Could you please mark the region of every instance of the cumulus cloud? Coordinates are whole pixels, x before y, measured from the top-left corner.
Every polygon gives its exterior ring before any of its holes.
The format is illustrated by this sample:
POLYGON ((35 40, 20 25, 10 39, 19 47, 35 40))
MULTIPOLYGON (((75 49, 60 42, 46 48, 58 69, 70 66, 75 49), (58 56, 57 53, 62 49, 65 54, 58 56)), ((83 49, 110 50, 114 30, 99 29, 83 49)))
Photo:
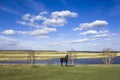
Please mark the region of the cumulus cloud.
POLYGON ((110 32, 107 30, 101 30, 100 29, 99 34, 106 34, 110 32))
POLYGON ((18 21, 16 22, 22 25, 27 26, 28 26, 36 28, 40 28, 47 27, 46 25, 41 25, 37 23, 28 22, 22 21, 18 21))
POLYGON ((104 26, 108 25, 108 22, 104 20, 96 20, 96 21, 89 23, 82 23, 81 22, 80 27, 75 28, 74 31, 81 30, 89 29, 94 28, 104 27, 104 26))
POLYGON ((107 30, 103 30, 105 31, 99 31, 98 34, 92 36, 92 37, 97 38, 106 38, 118 35, 115 33, 111 33, 107 30))
POLYGON ((99 34, 92 36, 95 38, 104 38, 102 37, 106 38, 114 36, 115 36, 117 35, 113 33, 111 34, 99 34))
POLYGON ((63 18, 53 18, 51 19, 47 19, 44 21, 44 25, 45 24, 53 26, 62 26, 66 23, 68 22, 63 18))
POLYGON ((97 35, 104 34, 108 34, 110 32, 107 30, 102 30, 98 31, 94 30, 89 30, 87 31, 81 32, 80 35, 97 35))
POLYGON ((46 17, 42 15, 46 13, 45 12, 41 12, 40 14, 36 15, 32 15, 28 13, 24 15, 23 15, 22 19, 25 20, 32 22, 32 23, 36 20, 37 21, 38 20, 42 20, 46 19, 46 17))
POLYGON ((44 36, 42 35, 47 34, 52 32, 56 32, 56 28, 51 28, 43 27, 45 28, 38 29, 31 31, 20 31, 10 30, 6 30, 3 32, 2 33, 2 34, 11 35, 17 33, 15 34, 19 34, 26 35, 33 36, 41 38, 49 38, 49 36, 44 36))
POLYGON ((18 34, 26 35, 31 31, 16 31, 18 34))
POLYGON ((92 36, 96 38, 105 37, 109 37, 111 35, 107 34, 99 34, 92 36))
POLYGON ((24 15, 23 16, 21 21, 18 21, 16 22, 22 25, 25 25, 37 28, 40 28, 44 26, 50 26, 48 25, 53 26, 62 26, 66 23, 67 23, 66 17, 77 17, 77 13, 66 10, 67 11, 59 11, 51 12, 51 14, 49 14, 46 12, 41 12, 37 15, 32 15, 28 13, 24 15))
POLYGON ((47 12, 41 12, 40 14, 36 15, 32 15, 28 13, 24 15, 23 14, 22 20, 18 21, 17 22, 17 23, 25 26, 26 25, 31 27, 40 28, 46 26, 41 23, 40 25, 37 21, 42 21, 42 22, 47 18, 43 15, 47 12))
POLYGON ((108 39, 110 37, 118 35, 115 33, 111 33, 107 30, 102 30, 98 31, 94 30, 89 30, 87 31, 81 32, 80 35, 85 35, 83 36, 90 35, 91 35, 92 39, 93 40, 102 39, 105 38, 103 39, 108 39))
POLYGON ((58 17, 77 17, 77 13, 66 10, 67 11, 57 11, 50 13, 53 15, 51 16, 55 18, 58 17))
POLYGON ((29 35, 35 36, 45 34, 52 32, 55 32, 56 30, 56 28, 48 28, 46 27, 42 29, 38 29, 30 32, 29 35))
POLYGON ((23 20, 30 20, 28 19, 32 16, 28 13, 24 15, 23 16, 23 20))
POLYGON ((94 30, 90 30, 80 33, 80 35, 91 35, 98 34, 98 32, 94 30))
POLYGON ((7 35, 12 35, 16 33, 14 30, 8 29, 10 30, 6 30, 1 33, 7 35))
POLYGON ((54 26, 64 26, 65 23, 67 23, 66 17, 77 17, 77 13, 66 10, 67 11, 56 11, 51 13, 51 18, 48 18, 44 20, 43 24, 54 26))
POLYGON ((32 31, 17 31, 18 34, 28 35, 33 36, 41 36, 45 34, 47 34, 51 32, 56 32, 56 28, 49 28, 45 27, 41 29, 37 29, 32 31))
MULTIPOLYGON (((36 29, 32 31, 17 31, 18 35, 19 34, 34 36, 40 36, 41 38, 45 35, 43 34, 47 34, 51 32, 55 32, 57 31, 56 28, 49 28, 51 27, 55 26, 53 27, 60 26, 65 26, 63 25, 67 23, 67 17, 77 17, 77 13, 66 10, 64 11, 59 11, 51 12, 49 15, 48 12, 44 11, 45 12, 41 12, 37 15, 33 15, 28 13, 24 15, 23 14, 22 20, 17 21, 17 23, 21 24, 21 25, 33 27, 36 29)), ((47 36, 46 38, 48 38, 47 36)))

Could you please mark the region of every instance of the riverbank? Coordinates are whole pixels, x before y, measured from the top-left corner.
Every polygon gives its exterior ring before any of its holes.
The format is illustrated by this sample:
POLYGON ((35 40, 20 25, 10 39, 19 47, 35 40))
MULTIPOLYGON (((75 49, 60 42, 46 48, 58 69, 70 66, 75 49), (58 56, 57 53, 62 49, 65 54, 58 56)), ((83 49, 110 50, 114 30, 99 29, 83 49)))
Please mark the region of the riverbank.
MULTIPOLYGON (((100 54, 102 53, 91 53, 87 52, 89 53, 85 52, 44 52, 34 51, 34 58, 37 60, 46 60, 56 58, 64 57, 66 54, 74 56, 73 57, 73 58, 77 59, 81 59, 84 58, 82 59, 87 58, 100 58, 105 57, 100 54)), ((29 55, 29 53, 32 53, 29 51, 0 51, 0 61, 11 60, 27 60, 29 55)), ((119 54, 118 52, 116 56, 120 56, 120 52, 119 54)))

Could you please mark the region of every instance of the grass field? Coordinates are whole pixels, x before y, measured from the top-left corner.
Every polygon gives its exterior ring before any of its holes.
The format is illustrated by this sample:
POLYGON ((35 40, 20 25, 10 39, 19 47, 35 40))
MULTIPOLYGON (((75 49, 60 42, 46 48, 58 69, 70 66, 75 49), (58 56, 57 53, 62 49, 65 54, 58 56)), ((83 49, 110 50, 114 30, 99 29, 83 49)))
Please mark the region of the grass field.
POLYGON ((33 65, 35 66, 31 65, 0 65, 0 80, 120 80, 120 65, 108 65, 110 66, 102 65, 79 65, 72 67, 62 67, 58 65, 48 65, 50 66, 44 65, 33 65))

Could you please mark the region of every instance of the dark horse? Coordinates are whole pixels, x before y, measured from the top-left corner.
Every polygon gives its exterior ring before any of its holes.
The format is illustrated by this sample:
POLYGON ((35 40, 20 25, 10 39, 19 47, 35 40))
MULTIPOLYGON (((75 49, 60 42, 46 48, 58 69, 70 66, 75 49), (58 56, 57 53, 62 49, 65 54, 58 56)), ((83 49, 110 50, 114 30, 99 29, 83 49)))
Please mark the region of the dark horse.
POLYGON ((63 62, 65 62, 67 67, 68 59, 68 55, 66 55, 65 58, 60 58, 61 66, 63 66, 63 62))

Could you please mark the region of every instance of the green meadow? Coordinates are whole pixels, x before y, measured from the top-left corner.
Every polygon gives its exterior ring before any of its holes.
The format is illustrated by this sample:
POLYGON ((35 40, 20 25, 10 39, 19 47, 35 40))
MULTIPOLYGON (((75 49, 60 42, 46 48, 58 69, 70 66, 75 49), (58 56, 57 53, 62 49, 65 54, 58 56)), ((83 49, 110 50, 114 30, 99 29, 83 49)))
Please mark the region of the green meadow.
MULTIPOLYGON (((0 80, 120 80, 120 65, 104 65, 106 64, 100 65, 81 65, 69 66, 67 67, 65 66, 62 67, 59 65, 52 64, 50 65, 45 64, 47 65, 39 64, 41 65, 35 64, 36 65, 28 64, 18 64, 20 65, 14 64, 0 64, 0 80)), ((34 53, 35 59, 40 60, 56 58, 64 57, 66 54, 73 55, 75 59, 76 58, 99 58, 104 56, 101 56, 101 53, 93 53, 77 52, 73 53, 67 52, 45 52, 35 51, 34 53)), ((0 51, 0 61, 11 60, 27 60, 27 56, 29 56, 30 51, 0 51)), ((116 56, 120 56, 120 55, 118 52, 116 56)))
POLYGON ((0 65, 0 80, 120 80, 120 65, 107 65, 109 66, 105 65, 79 65, 66 67, 62 67, 59 65, 0 65))

